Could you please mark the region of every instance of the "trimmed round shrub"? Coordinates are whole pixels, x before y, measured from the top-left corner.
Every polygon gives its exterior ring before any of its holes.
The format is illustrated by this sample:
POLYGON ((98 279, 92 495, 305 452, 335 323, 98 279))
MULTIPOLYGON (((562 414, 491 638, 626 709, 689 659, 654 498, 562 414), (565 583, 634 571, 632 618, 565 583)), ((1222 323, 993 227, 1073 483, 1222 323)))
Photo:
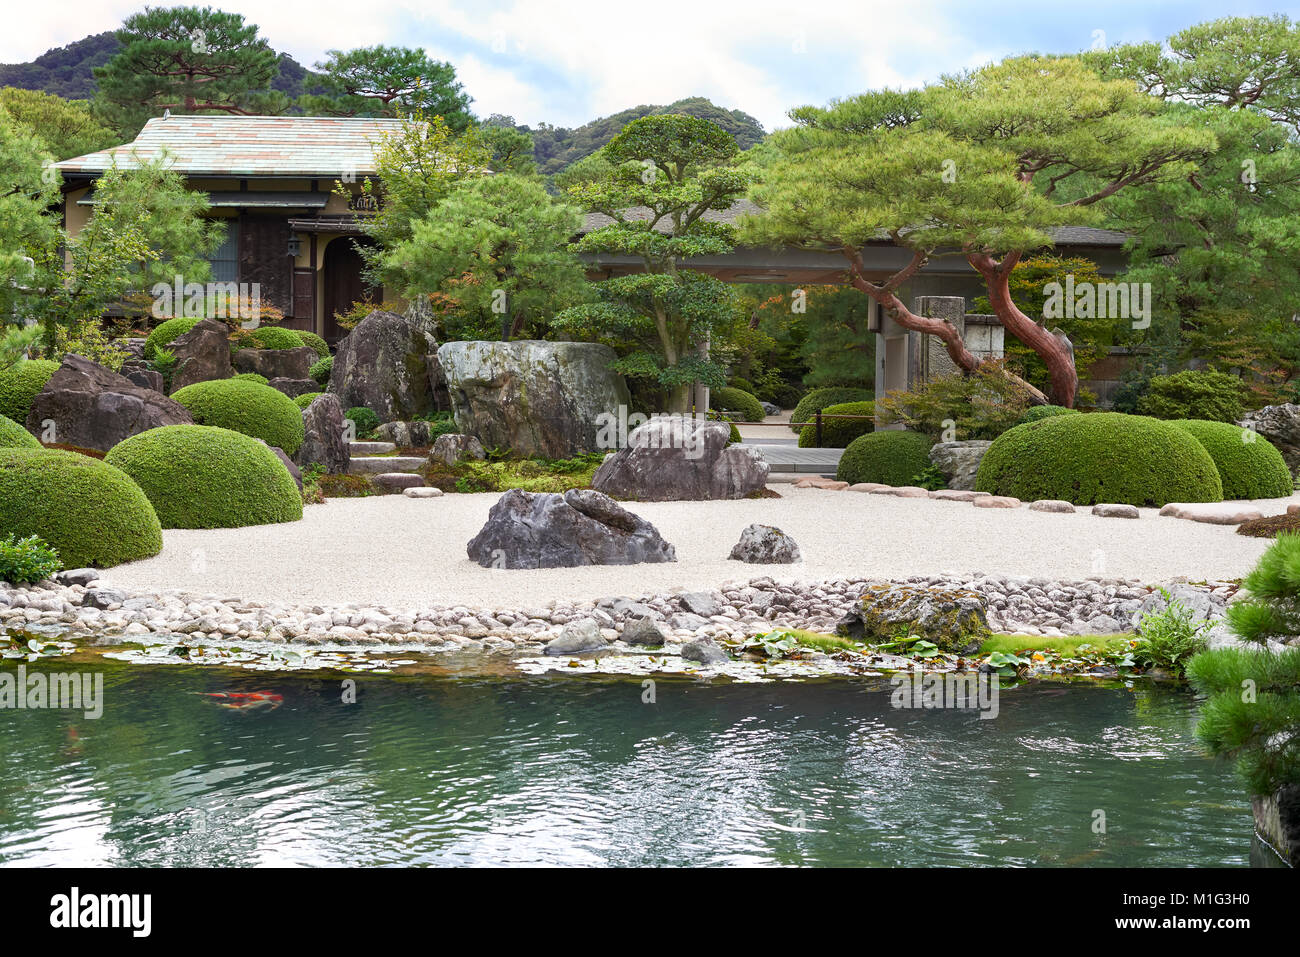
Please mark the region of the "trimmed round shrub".
POLYGON ((304 344, 314 349, 319 357, 324 358, 330 356, 329 346, 323 338, 313 332, 302 330, 292 330, 304 344))
POLYGON ((152 429, 127 438, 112 448, 104 461, 130 475, 151 502, 163 528, 229 528, 296 521, 302 518, 302 498, 290 473, 271 448, 256 439, 228 429, 199 425, 174 425, 152 429))
MULTIPOLYGON (((875 404, 871 401, 835 404, 820 410, 823 416, 821 448, 845 448, 857 437, 874 431, 874 422, 869 419, 838 419, 826 417, 835 414, 861 416, 875 416, 875 404)), ((801 430, 798 445, 805 448, 818 447, 815 423, 806 426, 801 430)))
MULTIPOLYGON (((854 387, 827 387, 811 390, 795 405, 791 415, 790 422, 810 422, 816 413, 831 405, 874 400, 875 396, 871 390, 854 387)), ((800 432, 801 428, 792 426, 792 431, 800 432)))
POLYGON ((359 406, 350 408, 344 413, 345 418, 354 422, 356 433, 358 437, 368 436, 379 426, 380 422, 378 415, 367 407, 359 406))
POLYGON ((298 396, 293 400, 298 407, 305 410, 312 402, 316 398, 323 394, 322 392, 314 392, 310 393, 305 393, 298 396))
POLYGON ((25 422, 33 399, 41 392, 60 364, 51 360, 27 359, 19 362, 0 372, 0 414, 20 424, 25 422))
POLYGON ((738 413, 744 422, 760 422, 765 416, 761 403, 752 393, 731 387, 726 387, 710 391, 709 403, 711 407, 723 412, 738 413))
POLYGON ((0 535, 14 534, 20 537, 36 535, 57 550, 64 567, 107 567, 156 555, 163 548, 160 521, 144 492, 124 472, 100 460, 70 452, 41 449, 0 449, 0 535))
POLYGON ((733 377, 727 381, 727 388, 740 390, 757 396, 757 391, 753 385, 748 379, 741 377, 733 377))
POLYGON ((266 386, 270 382, 265 376, 256 373, 243 373, 232 376, 233 380, 255 382, 266 386))
POLYGON ((144 358, 151 359, 156 357, 158 349, 168 347, 177 338, 189 332, 202 319, 198 317, 176 317, 163 322, 153 329, 147 337, 143 349, 144 358))
POLYGON ((1295 491, 1293 478, 1279 450, 1266 439, 1254 432, 1229 423, 1207 420, 1186 419, 1169 422, 1190 433, 1208 452, 1216 465, 1222 483, 1224 499, 1255 499, 1288 497, 1295 491))
POLYGON ((1116 413, 1092 413, 1074 416, 1054 416, 1012 428, 996 439, 983 457, 976 476, 975 490, 1026 500, 1057 499, 1080 505, 1115 503, 1158 508, 1170 502, 1207 502, 1223 500, 1223 486, 1211 455, 1187 430, 1154 418, 1116 413))
POLYGON ((897 486, 908 485, 931 464, 929 452, 934 443, 926 436, 920 433, 900 430, 884 430, 863 435, 850 442, 841 457, 836 477, 851 484, 870 482, 897 486))
POLYGON ((1145 393, 1137 401, 1137 413, 1167 420, 1184 419, 1204 419, 1226 422, 1236 422, 1244 411, 1244 385, 1238 377, 1225 373, 1203 370, 1186 370, 1172 375, 1155 376, 1150 379, 1145 393))
POLYGON ((275 389, 253 382, 227 379, 201 382, 180 389, 170 397, 187 408, 197 424, 229 429, 263 440, 269 445, 278 447, 291 456, 298 450, 305 436, 301 411, 292 399, 275 389))
POLYGON ((325 356, 312 365, 309 370, 309 376, 319 384, 323 386, 327 384, 331 375, 334 358, 333 356, 325 356))
POLYGON ((247 338, 255 345, 245 347, 254 347, 263 349, 276 350, 299 348, 306 344, 297 331, 273 326, 263 326, 250 331, 247 338))
POLYGON ((42 448, 41 443, 20 424, 5 416, 0 415, 0 448, 31 448, 38 449, 42 448))
POLYGON ((1046 405, 1032 406, 1022 415, 1018 424, 1023 424, 1054 416, 1082 414, 1077 409, 1067 408, 1048 404, 1046 405))

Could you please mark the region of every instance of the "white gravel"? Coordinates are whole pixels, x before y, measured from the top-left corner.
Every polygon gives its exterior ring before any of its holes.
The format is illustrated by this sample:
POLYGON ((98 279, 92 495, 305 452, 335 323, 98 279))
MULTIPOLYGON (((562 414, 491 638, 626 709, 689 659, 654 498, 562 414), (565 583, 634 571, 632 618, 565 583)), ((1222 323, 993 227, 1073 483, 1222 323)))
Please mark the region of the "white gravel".
MULTIPOLYGON (((411 608, 458 603, 492 609, 538 607, 554 600, 570 601, 712 587, 762 576, 795 580, 977 573, 1083 579, 1094 575, 1139 579, 1146 583, 1237 578, 1248 572, 1270 541, 1237 535, 1234 528, 1161 517, 1147 508, 1138 520, 1096 518, 1083 509, 1072 515, 975 508, 968 504, 781 486, 782 498, 717 502, 624 503, 650 522, 677 548, 677 563, 536 570, 487 570, 468 560, 464 546, 482 526, 498 494, 457 494, 417 501, 400 495, 332 500, 306 509, 302 522, 236 529, 164 531, 164 551, 152 559, 108 569, 105 579, 132 589, 179 589, 224 597, 340 604, 359 601, 411 608), (725 559, 744 526, 752 522, 777 525, 797 540, 805 561, 793 566, 746 565, 725 559)), ((1256 503, 1266 515, 1280 513, 1297 498, 1256 503)))

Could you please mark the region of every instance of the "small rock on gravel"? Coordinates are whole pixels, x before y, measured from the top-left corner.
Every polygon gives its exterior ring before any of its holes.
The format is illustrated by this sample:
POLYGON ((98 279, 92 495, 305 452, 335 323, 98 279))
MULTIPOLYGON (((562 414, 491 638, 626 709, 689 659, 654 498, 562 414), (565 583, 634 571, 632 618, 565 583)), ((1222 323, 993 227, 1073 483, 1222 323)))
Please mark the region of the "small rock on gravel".
POLYGON ((799 547, 793 539, 779 528, 755 523, 748 526, 743 530, 740 539, 730 552, 729 559, 756 564, 788 564, 800 562, 801 558, 799 547))
POLYGON ((409 498, 433 498, 440 497, 444 494, 441 489, 429 485, 424 487, 412 487, 403 489, 403 495, 409 498))
POLYGON ((991 508, 1010 509, 1019 508, 1022 503, 1019 499, 1014 497, 989 495, 980 497, 973 500, 971 504, 978 508, 991 508))
POLYGON ((593 619, 586 618, 566 625, 558 636, 550 641, 545 647, 545 653, 549 655, 563 655, 576 654, 598 650, 605 647, 607 643, 600 630, 599 624, 593 619))
POLYGON ((1137 519, 1141 516, 1136 506, 1126 504, 1113 504, 1107 503, 1094 505, 1091 512, 1094 516, 1112 518, 1137 519))
POLYGON ((1029 509, 1033 511, 1051 513, 1075 513, 1076 510, 1074 504, 1061 500, 1038 500, 1033 502, 1029 505, 1029 509))

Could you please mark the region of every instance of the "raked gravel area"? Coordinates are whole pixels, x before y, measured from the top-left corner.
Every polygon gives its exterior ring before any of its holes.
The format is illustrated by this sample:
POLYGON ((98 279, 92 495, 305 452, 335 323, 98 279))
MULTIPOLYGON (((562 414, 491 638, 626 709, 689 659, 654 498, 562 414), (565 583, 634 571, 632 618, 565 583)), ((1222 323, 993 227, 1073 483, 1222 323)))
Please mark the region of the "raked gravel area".
MULTIPOLYGON (((168 530, 159 556, 108 570, 104 577, 132 591, 173 589, 267 601, 385 604, 401 608, 461 604, 488 609, 507 609, 573 601, 712 588, 761 576, 797 581, 991 574, 1073 580, 1096 577, 1136 579, 1148 583, 1236 579, 1247 573, 1271 541, 1238 535, 1234 528, 1159 516, 1156 509, 1143 509, 1138 520, 1095 517, 1082 507, 1076 514, 1039 513, 1026 509, 980 509, 966 503, 779 486, 781 498, 714 502, 624 503, 655 526, 676 549, 676 563, 535 570, 485 569, 467 559, 465 545, 481 528, 498 494, 450 494, 429 500, 396 495, 334 500, 306 508, 302 522, 224 530, 168 530), (744 527, 754 522, 778 526, 798 541, 804 560, 797 565, 755 566, 726 559, 744 527)), ((1281 513, 1300 497, 1255 503, 1265 515, 1281 513)))

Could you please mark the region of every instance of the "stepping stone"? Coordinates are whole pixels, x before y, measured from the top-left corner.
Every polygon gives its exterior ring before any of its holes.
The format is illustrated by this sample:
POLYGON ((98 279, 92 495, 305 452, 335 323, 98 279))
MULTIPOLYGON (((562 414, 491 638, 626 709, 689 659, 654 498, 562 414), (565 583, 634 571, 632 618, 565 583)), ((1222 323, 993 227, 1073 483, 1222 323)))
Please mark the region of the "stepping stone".
POLYGON ((887 487, 874 490, 871 494, 886 495, 905 498, 929 498, 930 494, 929 490, 917 487, 909 486, 902 486, 900 487, 887 487))
POLYGON ((1291 515, 1300 514, 1300 504, 1293 504, 1287 506, 1287 510, 1286 514, 1291 515))
POLYGON ((353 441, 349 443, 351 455, 355 456, 378 455, 386 455, 396 451, 396 445, 390 442, 376 441, 353 441))
POLYGON ((966 503, 971 502, 980 497, 988 497, 990 493, 967 490, 949 489, 942 489, 929 492, 929 497, 936 500, 966 503))
POLYGON ((826 478, 819 476, 813 476, 800 479, 794 483, 794 488, 816 488, 828 490, 843 490, 849 488, 849 483, 826 478))
POLYGON ((1264 517, 1259 509, 1249 505, 1228 502, 1218 503, 1169 503, 1160 510, 1160 515, 1198 522, 1222 525, 1237 525, 1264 517))
POLYGON ((1029 509, 1033 511, 1051 513, 1067 513, 1072 514, 1076 512, 1075 506, 1071 503, 1061 500, 1037 500, 1029 505, 1029 509))
POLYGON ((983 497, 979 497, 973 500, 971 504, 975 507, 982 508, 989 508, 1010 509, 1019 508, 1022 503, 1018 498, 1007 496, 998 496, 990 495, 983 497))
POLYGON ((1096 504, 1090 512, 1095 516, 1102 517, 1132 519, 1138 519, 1141 515, 1136 507, 1128 504, 1108 504, 1096 504))
POLYGON ((430 486, 418 486, 405 488, 402 493, 406 497, 419 499, 440 497, 444 494, 442 490, 436 487, 430 486))
POLYGON ((424 479, 419 475, 401 472, 391 472, 389 473, 382 473, 371 476, 371 483, 379 488, 387 491, 396 492, 424 486, 424 479))
POLYGON ((881 483, 857 483, 848 487, 850 491, 867 493, 875 491, 879 489, 890 487, 881 483))
POLYGON ((417 472, 425 466, 426 458, 414 456, 374 456, 372 457, 353 457, 349 464, 349 474, 360 475, 375 475, 400 472, 411 473, 417 472))

